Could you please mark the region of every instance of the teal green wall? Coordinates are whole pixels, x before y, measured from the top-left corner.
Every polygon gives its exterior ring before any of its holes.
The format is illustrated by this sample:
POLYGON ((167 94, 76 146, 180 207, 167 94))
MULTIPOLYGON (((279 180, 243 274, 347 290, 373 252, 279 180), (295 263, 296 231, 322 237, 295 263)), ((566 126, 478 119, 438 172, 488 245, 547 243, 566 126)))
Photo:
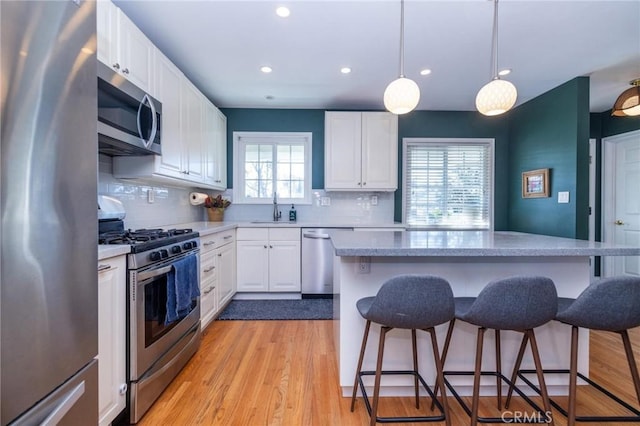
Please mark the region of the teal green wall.
POLYGON ((312 188, 317 189, 324 188, 324 110, 284 109, 243 109, 227 108, 221 110, 227 118, 227 179, 229 188, 233 188, 233 131, 240 131, 298 132, 312 132, 312 188))
MULTIPOLYGON (((589 81, 587 77, 579 77, 519 106, 505 115, 497 117, 485 117, 476 112, 416 111, 399 117, 399 184, 402 177, 402 137, 495 138, 495 171, 494 226, 496 230, 510 230, 583 239, 588 238, 588 137, 599 138, 640 128, 640 119, 620 119, 608 117, 607 113, 589 115, 589 81), (540 168, 550 168, 551 198, 521 199, 521 172, 540 168), (557 204, 557 191, 570 191, 570 204, 557 204)), ((312 185, 314 189, 324 188, 324 110, 260 109, 242 109, 228 108, 222 110, 227 117, 228 143, 228 187, 233 188, 233 131, 290 131, 313 132, 312 185)), ((395 220, 401 220, 402 193, 401 188, 395 192, 395 220)))
POLYGON ((591 132, 591 137, 594 138, 599 139, 619 134, 621 134, 637 130, 640 130, 640 116, 630 117, 621 117, 611 116, 611 110, 596 114, 592 114, 592 127, 596 121, 596 126, 598 127, 599 133, 591 132))
POLYGON ((519 106, 512 111, 509 117, 509 193, 508 226, 510 230, 540 234, 583 239, 588 239, 588 148, 590 123, 589 106, 589 78, 579 77, 519 106), (521 195, 521 172, 543 168, 550 168, 550 197, 544 198, 523 199, 521 195), (566 204, 557 204, 557 195, 558 191, 570 191, 570 202, 566 204))
POLYGON ((495 175, 494 214, 494 230, 508 230, 508 224, 507 212, 508 206, 508 195, 507 186, 503 184, 507 180, 508 170, 508 126, 505 117, 486 117, 476 112, 430 111, 415 111, 408 114, 399 116, 399 137, 398 176, 399 188, 395 194, 395 221, 402 221, 402 160, 403 156, 402 143, 403 138, 412 137, 475 138, 495 138, 495 175))

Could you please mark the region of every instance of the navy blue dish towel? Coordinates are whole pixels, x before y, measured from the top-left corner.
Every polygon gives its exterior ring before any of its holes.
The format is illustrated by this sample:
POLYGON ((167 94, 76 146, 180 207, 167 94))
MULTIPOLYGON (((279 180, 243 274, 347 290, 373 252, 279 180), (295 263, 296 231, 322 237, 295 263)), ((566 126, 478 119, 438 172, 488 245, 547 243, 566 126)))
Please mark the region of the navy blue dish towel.
POLYGON ((171 270, 168 274, 167 283, 167 296, 165 325, 182 318, 190 312, 192 300, 200 295, 198 280, 198 274, 197 257, 194 255, 190 255, 173 263, 171 270))

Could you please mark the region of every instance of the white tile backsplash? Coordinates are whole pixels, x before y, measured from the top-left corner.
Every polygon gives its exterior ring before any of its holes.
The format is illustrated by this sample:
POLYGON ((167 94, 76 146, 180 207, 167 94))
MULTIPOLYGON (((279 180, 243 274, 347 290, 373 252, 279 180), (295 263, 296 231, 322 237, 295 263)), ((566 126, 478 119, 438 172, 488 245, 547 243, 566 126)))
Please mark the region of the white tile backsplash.
POLYGON ((135 181, 114 178, 112 171, 112 160, 109 156, 99 155, 99 164, 98 194, 108 195, 120 200, 123 204, 126 212, 125 227, 133 229, 160 227, 173 224, 206 220, 206 213, 203 208, 191 206, 189 202, 189 193, 192 191, 186 188, 171 187, 153 183, 143 183, 135 181), (148 191, 153 191, 153 203, 149 202, 148 191))
MULTIPOLYGON (((297 212, 297 220, 301 222, 332 223, 375 224, 394 223, 394 194, 390 192, 363 193, 357 192, 327 192, 323 190, 313 190, 313 205, 294 205, 297 212), (329 205, 322 205, 322 198, 329 198, 329 205), (372 204, 373 195, 377 196, 377 204, 372 204)), ((273 204, 259 205, 233 204, 225 211, 225 220, 241 221, 262 220, 271 220, 273 213, 273 204)), ((279 209, 282 214, 282 220, 288 220, 291 204, 279 204, 279 209)), ((228 189, 222 195, 233 201, 233 189, 228 189)))
MULTIPOLYGON (((173 224, 207 220, 205 208, 197 206, 192 206, 189 202, 189 193, 193 190, 186 188, 173 187, 147 182, 142 182, 114 178, 112 170, 112 158, 100 154, 99 161, 99 173, 98 192, 102 195, 108 195, 118 199, 123 203, 126 212, 125 227, 133 229, 159 227, 173 224), (153 203, 149 202, 148 191, 153 191, 153 203)), ((331 224, 391 224, 394 220, 394 192, 327 192, 323 190, 313 190, 313 205, 295 205, 298 221, 331 224), (322 205, 322 198, 329 198, 330 205, 322 205), (373 195, 377 196, 377 204, 372 203, 373 195)), ((273 204, 262 205, 232 204, 225 212, 225 221, 272 220, 273 204)), ((278 204, 282 215, 282 220, 287 221, 291 204, 278 204)), ((233 189, 228 189, 222 195, 233 202, 233 189)), ((212 190, 213 195, 218 193, 212 190)))

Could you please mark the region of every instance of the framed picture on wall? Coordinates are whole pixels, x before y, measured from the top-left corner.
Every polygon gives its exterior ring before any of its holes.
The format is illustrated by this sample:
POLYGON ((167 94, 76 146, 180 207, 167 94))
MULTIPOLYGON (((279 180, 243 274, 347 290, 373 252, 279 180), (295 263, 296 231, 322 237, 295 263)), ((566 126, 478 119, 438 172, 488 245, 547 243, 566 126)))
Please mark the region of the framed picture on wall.
POLYGON ((522 198, 532 198, 549 197, 549 168, 545 169, 541 169, 524 172, 522 174, 522 198))

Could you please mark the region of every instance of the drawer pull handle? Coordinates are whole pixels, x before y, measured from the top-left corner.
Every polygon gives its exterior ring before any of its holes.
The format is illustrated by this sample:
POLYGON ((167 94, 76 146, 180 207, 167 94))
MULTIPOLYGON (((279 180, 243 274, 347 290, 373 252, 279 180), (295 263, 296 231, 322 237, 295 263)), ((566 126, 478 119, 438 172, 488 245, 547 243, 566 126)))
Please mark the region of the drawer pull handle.
POLYGON ((207 273, 210 272, 215 269, 215 266, 213 266, 209 268, 203 270, 203 272, 207 273))
POLYGON ((105 270, 111 269, 112 266, 108 264, 101 264, 103 265, 98 265, 98 269, 97 267, 98 272, 107 271, 105 270))
POLYGON ((211 286, 206 290, 204 292, 205 295, 210 293, 215 287, 213 286, 211 286))
POLYGON ((207 242, 206 242, 202 245, 207 246, 214 245, 215 243, 215 241, 209 241, 207 242))
POLYGON ((226 240, 231 238, 234 236, 230 235, 226 235, 228 236, 225 236, 222 238, 226 240))

